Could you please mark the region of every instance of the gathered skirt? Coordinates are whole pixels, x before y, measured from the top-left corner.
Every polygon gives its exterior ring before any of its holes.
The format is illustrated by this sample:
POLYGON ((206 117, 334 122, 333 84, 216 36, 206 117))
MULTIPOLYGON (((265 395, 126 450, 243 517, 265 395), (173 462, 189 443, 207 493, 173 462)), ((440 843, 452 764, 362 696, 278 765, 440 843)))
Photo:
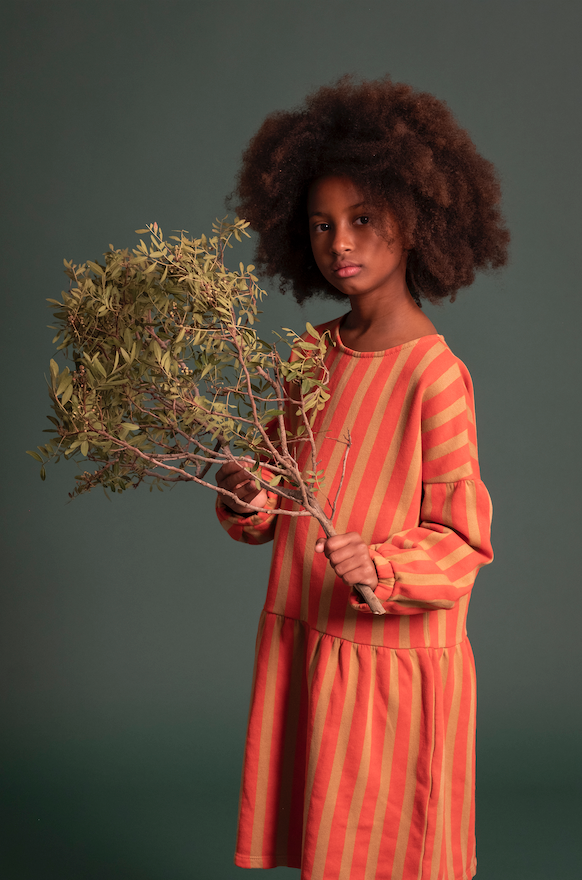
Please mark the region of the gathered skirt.
POLYGON ((476 872, 474 815, 476 682, 472 651, 466 635, 450 647, 395 648, 357 643, 315 630, 306 623, 263 610, 259 628, 240 804, 236 865, 248 868, 268 868, 285 865, 301 869, 301 880, 467 880, 476 872))

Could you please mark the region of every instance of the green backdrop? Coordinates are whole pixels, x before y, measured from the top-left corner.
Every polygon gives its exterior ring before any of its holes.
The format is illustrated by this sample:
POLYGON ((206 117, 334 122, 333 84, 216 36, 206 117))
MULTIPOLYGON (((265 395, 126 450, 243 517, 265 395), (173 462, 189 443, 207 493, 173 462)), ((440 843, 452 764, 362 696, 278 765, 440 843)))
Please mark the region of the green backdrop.
MULTIPOLYGON (((44 380, 52 350, 45 297, 58 295, 64 283, 62 259, 97 259, 110 243, 124 247, 147 221, 200 234, 224 208, 243 148, 267 112, 296 105, 308 90, 350 72, 372 78, 387 73, 446 100, 502 175, 507 218, 513 234, 512 263, 501 275, 483 277, 453 305, 429 309, 430 316, 472 373, 476 388, 482 473, 494 499, 496 563, 478 577, 469 622, 479 672, 478 817, 479 880, 578 878, 580 821, 580 621, 579 526, 580 451, 579 358, 580 48, 581 5, 574 0, 214 0, 2 2, 3 133, 2 290, 3 697, 0 880, 228 880, 244 874, 232 865, 238 788, 256 623, 264 596, 270 549, 235 545, 213 520, 213 496, 194 486, 163 493, 131 492, 110 502, 97 493, 66 503, 76 468, 51 467, 45 484, 25 450, 41 443, 49 406, 44 380)), ((337 304, 323 301, 302 309, 275 292, 265 306, 267 327, 302 326, 337 315, 337 304)), ((280 868, 276 877, 297 877, 299 872, 280 868)))

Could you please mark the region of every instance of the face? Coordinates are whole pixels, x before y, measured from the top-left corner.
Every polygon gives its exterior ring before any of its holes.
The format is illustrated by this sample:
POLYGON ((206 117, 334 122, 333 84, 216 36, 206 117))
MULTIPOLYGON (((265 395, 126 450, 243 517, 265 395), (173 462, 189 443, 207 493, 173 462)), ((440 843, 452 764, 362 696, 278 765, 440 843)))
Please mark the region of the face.
POLYGON ((395 221, 388 212, 379 216, 377 208, 367 207, 363 195, 349 177, 329 176, 318 179, 311 185, 308 197, 308 210, 311 245, 316 264, 325 278, 339 291, 351 297, 383 298, 406 287, 406 254, 395 221))

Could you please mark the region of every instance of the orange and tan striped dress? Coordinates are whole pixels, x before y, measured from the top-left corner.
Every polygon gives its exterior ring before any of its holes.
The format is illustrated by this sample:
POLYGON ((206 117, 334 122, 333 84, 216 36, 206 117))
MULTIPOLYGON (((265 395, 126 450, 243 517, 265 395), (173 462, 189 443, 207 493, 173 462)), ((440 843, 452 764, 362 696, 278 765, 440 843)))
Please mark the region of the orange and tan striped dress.
POLYGON ((266 601, 259 626, 240 803, 236 865, 249 868, 298 867, 303 880, 455 880, 472 877, 476 871, 474 820, 475 709, 476 699, 474 662, 464 623, 476 571, 493 558, 489 538, 491 504, 479 474, 471 379, 465 366, 453 355, 441 336, 429 335, 382 352, 355 352, 342 345, 336 320, 318 329, 330 329, 336 344, 327 353, 332 398, 315 423, 327 497, 333 498, 339 483, 344 446, 333 441, 350 429, 352 444, 334 523, 338 533, 358 531, 369 545, 380 582, 376 592, 388 612, 383 618, 371 615, 313 546, 321 532, 315 519, 262 513, 244 519, 218 504, 219 519, 233 538, 253 544, 275 539, 266 601))

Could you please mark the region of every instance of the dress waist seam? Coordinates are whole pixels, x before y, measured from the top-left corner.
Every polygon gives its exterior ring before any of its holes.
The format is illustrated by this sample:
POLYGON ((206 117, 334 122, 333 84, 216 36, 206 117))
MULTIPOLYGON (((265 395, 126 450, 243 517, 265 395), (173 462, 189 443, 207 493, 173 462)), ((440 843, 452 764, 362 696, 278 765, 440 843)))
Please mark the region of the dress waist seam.
POLYGON ((318 633, 322 636, 340 641, 372 648, 397 651, 437 651, 459 647, 469 641, 466 633, 459 642, 443 645, 423 645, 401 646, 392 646, 359 641, 320 630, 316 627, 312 626, 308 621, 286 615, 264 608, 263 613, 268 614, 281 619, 299 623, 308 630, 318 633))

